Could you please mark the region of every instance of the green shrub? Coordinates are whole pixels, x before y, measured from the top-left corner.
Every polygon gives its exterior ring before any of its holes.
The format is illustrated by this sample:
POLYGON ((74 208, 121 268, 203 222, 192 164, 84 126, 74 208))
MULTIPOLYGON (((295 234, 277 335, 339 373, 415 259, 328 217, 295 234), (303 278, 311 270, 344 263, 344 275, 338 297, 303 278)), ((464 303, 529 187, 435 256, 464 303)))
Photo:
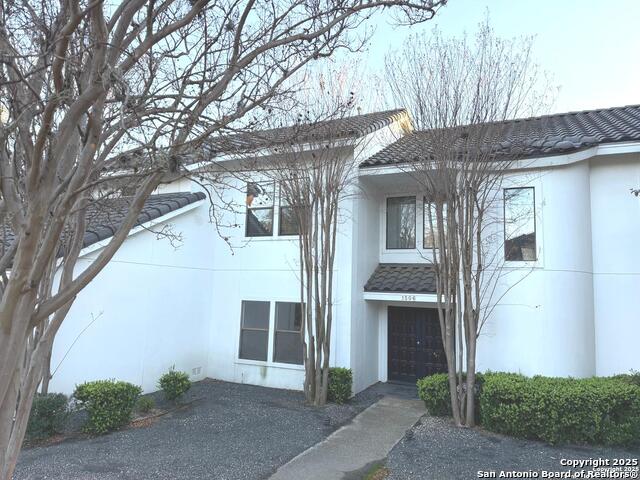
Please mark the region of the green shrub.
POLYGON ((63 431, 69 413, 68 402, 68 398, 64 394, 58 393, 40 394, 36 392, 33 401, 26 432, 26 437, 30 439, 39 439, 46 438, 63 431))
POLYGON ((158 385, 164 392, 165 398, 172 401, 176 400, 189 390, 191 386, 191 382, 187 373, 178 371, 171 369, 170 371, 162 375, 159 380, 158 385))
POLYGON ((103 380, 84 383, 77 386, 73 395, 81 407, 84 407, 88 414, 88 420, 83 429, 90 433, 102 434, 116 429, 125 425, 129 422, 138 397, 142 391, 140 387, 127 382, 111 380, 103 380))
MULTIPOLYGON (((450 393, 447 373, 438 373, 422 378, 417 381, 418 394, 419 398, 423 400, 428 411, 431 415, 438 416, 452 416, 450 393)), ((475 397, 476 406, 475 411, 477 421, 479 418, 479 410, 480 406, 479 399, 479 395, 485 376, 481 373, 476 373, 476 399, 475 397)), ((463 375, 463 380, 466 380, 466 375, 463 375)))
POLYGON ((428 412, 432 415, 437 416, 449 416, 452 414, 450 397, 449 393, 448 376, 446 373, 438 373, 422 378, 417 381, 418 395, 420 399, 424 401, 428 412))
POLYGON ((627 445, 640 441, 640 387, 618 378, 598 378, 580 379, 537 377, 529 378, 515 374, 494 374, 486 376, 481 395, 481 419, 484 427, 495 432, 521 437, 543 440, 552 444, 567 443, 587 443, 617 445, 627 445))
POLYGON ((351 397, 353 380, 352 376, 352 372, 350 369, 337 367, 335 368, 330 368, 328 378, 328 401, 340 404, 345 403, 351 397))
POLYGON ((634 385, 640 387, 640 371, 631 370, 631 374, 622 374, 616 375, 610 378, 621 380, 626 383, 634 385))
POLYGON ((150 397, 142 397, 138 399, 136 406, 136 410, 141 413, 147 413, 151 411, 155 406, 155 401, 150 397))

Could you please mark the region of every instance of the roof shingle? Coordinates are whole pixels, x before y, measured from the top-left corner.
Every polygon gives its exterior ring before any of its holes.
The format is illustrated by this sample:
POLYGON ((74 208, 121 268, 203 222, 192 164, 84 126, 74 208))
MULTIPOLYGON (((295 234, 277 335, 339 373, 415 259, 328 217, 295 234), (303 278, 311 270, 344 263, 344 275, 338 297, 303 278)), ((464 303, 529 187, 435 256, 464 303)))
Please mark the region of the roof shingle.
POLYGON ((435 274, 431 265, 425 264, 379 264, 363 288, 365 292, 396 292, 419 293, 436 293, 436 285, 435 274))
POLYGON ((208 142, 207 146, 209 154, 230 153, 243 153, 276 146, 294 143, 298 144, 308 142, 361 137, 387 126, 406 112, 403 108, 371 113, 317 122, 309 124, 301 123, 297 125, 252 132, 246 132, 229 135, 223 135, 211 138, 208 142))
MULTIPOLYGON (((90 204, 87 209, 86 221, 87 225, 83 241, 83 248, 113 236, 123 223, 132 200, 131 196, 130 197, 104 198, 90 204)), ((186 192, 172 193, 153 195, 148 198, 136 221, 136 226, 138 226, 205 198, 205 194, 201 192, 192 193, 186 192)), ((4 252, 5 247, 12 244, 15 236, 7 224, 3 224, 0 240, 0 251, 4 252)))
MULTIPOLYGON (((88 209, 87 216, 87 226, 83 244, 83 248, 113 236, 122 224, 127 213, 132 197, 120 197, 118 198, 106 198, 91 204, 88 209)), ((205 198, 205 194, 201 192, 190 193, 186 192, 171 193, 152 195, 148 197, 138 217, 135 225, 138 226, 205 198)))
MULTIPOLYGON (((498 137, 487 143, 498 150, 500 154, 522 157, 532 157, 564 154, 591 147, 598 144, 640 140, 640 105, 628 106, 558 114, 505 121, 495 123, 498 137)), ((361 163, 360 167, 381 166, 416 161, 429 152, 429 131, 417 131, 402 138, 361 163)))

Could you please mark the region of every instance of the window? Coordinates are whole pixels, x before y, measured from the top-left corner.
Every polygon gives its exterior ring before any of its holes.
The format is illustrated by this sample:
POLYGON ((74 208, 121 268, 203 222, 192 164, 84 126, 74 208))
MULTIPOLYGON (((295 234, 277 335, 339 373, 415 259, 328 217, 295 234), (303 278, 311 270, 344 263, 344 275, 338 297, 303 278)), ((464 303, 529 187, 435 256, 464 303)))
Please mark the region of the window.
POLYGON ((504 189, 504 228, 505 250, 505 260, 510 261, 536 261, 536 255, 535 204, 535 194, 533 186, 523 188, 512 188, 504 189))
POLYGON ((283 236, 292 235, 300 235, 300 230, 298 220, 295 209, 296 208, 289 205, 289 204, 282 194, 282 188, 281 190, 279 216, 279 235, 283 236))
POLYGON ((247 211, 246 218, 246 236, 250 237, 269 236, 273 235, 274 186, 273 182, 266 183, 247 183, 246 200, 247 211))
POLYGON ((270 303, 261 301, 243 301, 242 304, 240 346, 239 358, 244 359, 266 361, 267 357, 269 326, 269 319, 270 303))
POLYGON ((411 249, 415 248, 416 212, 416 202, 415 197, 396 197, 387 199, 387 210, 386 243, 387 249, 411 249))
POLYGON ((297 364, 303 364, 303 354, 301 333, 302 319, 302 309, 300 303, 280 302, 276 302, 276 309, 274 341, 274 351, 273 358, 274 362, 297 364))
MULTIPOLYGON (((426 199, 424 199, 423 208, 423 248, 426 249, 439 248, 438 243, 438 236, 436 212, 436 208, 435 204, 429 204, 426 199), (433 224, 433 228, 432 230, 429 216, 429 208, 431 212, 431 220, 433 224)), ((443 206, 443 222, 446 226, 446 206, 443 206)))

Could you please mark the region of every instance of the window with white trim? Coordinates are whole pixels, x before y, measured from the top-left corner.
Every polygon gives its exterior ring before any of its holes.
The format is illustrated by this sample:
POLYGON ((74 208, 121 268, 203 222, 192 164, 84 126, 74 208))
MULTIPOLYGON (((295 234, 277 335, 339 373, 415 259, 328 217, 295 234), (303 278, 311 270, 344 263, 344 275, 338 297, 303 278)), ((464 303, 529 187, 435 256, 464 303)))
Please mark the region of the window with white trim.
POLYGON ((284 302, 276 302, 275 317, 274 346, 273 361, 281 363, 303 364, 303 355, 301 331, 302 325, 302 309, 300 303, 284 302))
POLYGON ((275 186, 274 182, 266 182, 262 183, 254 182, 247 183, 246 198, 246 205, 247 209, 246 216, 246 224, 245 233, 247 237, 260 237, 273 235, 274 212, 274 194, 275 186))
POLYGON ((536 242, 535 199, 535 192, 534 187, 522 187, 518 188, 508 188, 504 189, 504 239, 505 261, 535 261, 537 257, 536 242))
POLYGON ((300 302, 274 302, 276 307, 272 310, 270 301, 242 301, 241 310, 240 342, 238 358, 244 360, 271 361, 276 363, 303 365, 302 329, 304 308, 300 302))
POLYGON ((393 197, 387 198, 386 227, 386 249, 414 249, 416 244, 416 196, 408 196, 406 197, 393 197))
POLYGON ((240 340, 239 358, 244 359, 253 360, 266 361, 268 357, 269 317, 270 313, 270 302, 266 301, 242 301, 241 325, 240 340))
MULTIPOLYGON (((433 203, 429 203, 425 197, 423 200, 423 248, 428 249, 439 248, 438 241, 439 236, 438 231, 436 211, 436 205, 433 203)), ((443 206, 443 224, 446 232, 446 206, 443 206)))

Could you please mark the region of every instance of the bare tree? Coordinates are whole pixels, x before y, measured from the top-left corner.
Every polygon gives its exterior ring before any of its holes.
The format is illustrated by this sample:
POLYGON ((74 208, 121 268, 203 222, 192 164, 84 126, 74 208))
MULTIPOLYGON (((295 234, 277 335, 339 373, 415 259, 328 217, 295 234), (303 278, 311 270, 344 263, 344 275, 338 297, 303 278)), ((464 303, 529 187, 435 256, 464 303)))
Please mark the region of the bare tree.
POLYGON ((353 193, 357 159, 354 154, 358 140, 352 137, 342 120, 357 111, 353 80, 355 76, 353 70, 343 68, 327 72, 311 73, 304 82, 307 88, 300 90, 293 115, 282 117, 282 122, 295 125, 289 131, 286 138, 271 147, 269 160, 261 159, 259 171, 278 185, 282 204, 286 205, 280 215, 286 214, 287 222, 293 225, 298 234, 300 298, 303 319, 301 333, 305 371, 304 391, 307 402, 317 405, 324 405, 327 399, 334 303, 334 265, 339 225, 344 216, 343 203, 353 193))
POLYGON ((127 236, 147 198, 159 184, 184 174, 184 164, 209 155, 198 148, 202 141, 236 123, 250 128, 247 113, 276 103, 296 86, 289 81, 304 65, 342 49, 358 50, 367 38, 351 34, 375 11, 391 6, 405 24, 430 20, 442 2, 401 0, 341 1, 268 0, 263 2, 227 0, 124 0, 113 4, 99 0, 38 0, 26 2, 0 1, 0 102, 3 114, 0 130, 0 208, 4 234, 0 259, 0 479, 12 477, 26 426, 30 407, 57 332, 76 296, 107 264, 127 236), (90 265, 80 271, 75 267, 82 248, 88 208, 97 196, 116 194, 122 183, 131 191, 128 212, 120 227, 90 265))
POLYGON ((506 293, 501 287, 503 242, 500 228, 502 183, 526 145, 526 127, 521 128, 519 138, 510 134, 510 124, 502 121, 526 115, 545 104, 538 71, 531 59, 532 40, 528 38, 509 40, 498 39, 485 21, 473 40, 443 38, 438 32, 432 36, 415 36, 409 39, 400 52, 394 52, 386 58, 386 77, 395 102, 408 107, 418 129, 410 140, 415 147, 415 157, 402 168, 414 178, 425 200, 425 234, 431 236, 429 260, 435 273, 437 289, 437 307, 447 364, 453 416, 457 425, 473 426, 475 421, 475 388, 477 339, 498 298, 506 293))

